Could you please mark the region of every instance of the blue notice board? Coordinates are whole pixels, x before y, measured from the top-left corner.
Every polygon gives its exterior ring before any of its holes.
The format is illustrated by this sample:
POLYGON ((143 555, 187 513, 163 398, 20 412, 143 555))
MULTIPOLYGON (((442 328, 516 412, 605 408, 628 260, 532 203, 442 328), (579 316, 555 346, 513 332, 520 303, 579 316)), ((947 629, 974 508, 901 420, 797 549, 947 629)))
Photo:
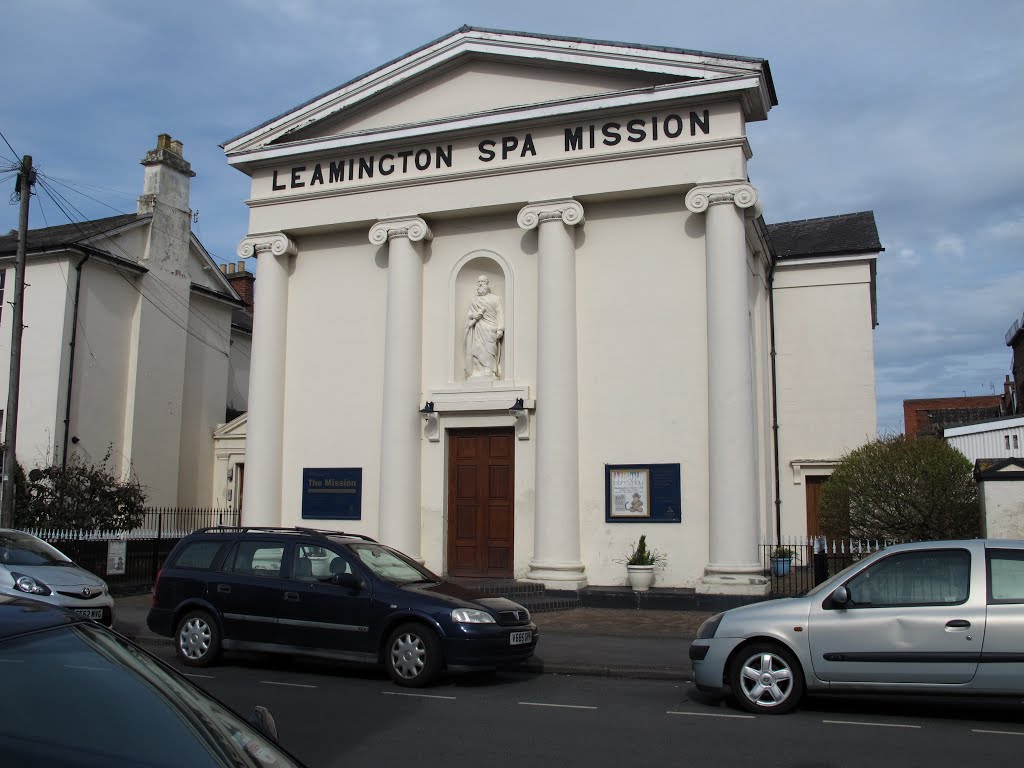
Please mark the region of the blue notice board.
POLYGON ((303 468, 301 515, 303 519, 322 519, 360 520, 361 513, 362 468, 303 468))
POLYGON ((667 464, 627 464, 605 465, 606 522, 625 523, 646 522, 681 523, 681 480, 680 463, 667 464))

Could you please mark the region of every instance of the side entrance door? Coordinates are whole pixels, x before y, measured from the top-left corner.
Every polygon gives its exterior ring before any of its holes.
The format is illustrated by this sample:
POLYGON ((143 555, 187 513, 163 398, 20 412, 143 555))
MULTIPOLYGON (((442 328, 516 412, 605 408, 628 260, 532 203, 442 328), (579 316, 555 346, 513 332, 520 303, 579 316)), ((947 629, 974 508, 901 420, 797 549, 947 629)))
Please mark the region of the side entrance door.
POLYGON ((513 539, 514 517, 513 505, 515 436, 512 428, 454 430, 449 433, 448 486, 448 575, 466 577, 512 578, 513 573, 513 539))

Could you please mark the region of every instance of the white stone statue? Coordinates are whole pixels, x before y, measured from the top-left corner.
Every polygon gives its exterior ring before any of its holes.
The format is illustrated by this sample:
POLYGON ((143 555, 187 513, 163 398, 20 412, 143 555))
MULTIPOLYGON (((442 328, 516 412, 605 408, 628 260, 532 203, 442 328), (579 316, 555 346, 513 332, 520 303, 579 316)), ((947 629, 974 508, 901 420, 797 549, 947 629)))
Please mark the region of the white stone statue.
POLYGON ((465 343, 465 371, 468 378, 500 378, 500 362, 504 331, 504 321, 503 304, 501 298, 490 292, 489 279, 482 274, 477 280, 476 297, 471 301, 467 315, 465 343))

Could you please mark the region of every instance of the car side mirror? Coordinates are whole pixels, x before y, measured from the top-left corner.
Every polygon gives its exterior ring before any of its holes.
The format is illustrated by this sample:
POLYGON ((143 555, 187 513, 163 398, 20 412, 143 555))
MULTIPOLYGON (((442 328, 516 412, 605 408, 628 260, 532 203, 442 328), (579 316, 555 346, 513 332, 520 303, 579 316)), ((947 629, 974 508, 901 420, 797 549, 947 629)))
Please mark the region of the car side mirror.
POLYGON ((265 736, 278 743, 278 731, 274 717, 267 707, 261 705, 257 705, 248 719, 249 723, 265 736))
POLYGON ((831 597, 833 604, 839 607, 844 607, 849 603, 850 599, 849 591, 846 586, 839 586, 832 593, 831 597))
POLYGON ((351 589, 358 589, 361 584, 360 580, 355 574, 349 573, 332 574, 331 581, 333 584, 351 589))

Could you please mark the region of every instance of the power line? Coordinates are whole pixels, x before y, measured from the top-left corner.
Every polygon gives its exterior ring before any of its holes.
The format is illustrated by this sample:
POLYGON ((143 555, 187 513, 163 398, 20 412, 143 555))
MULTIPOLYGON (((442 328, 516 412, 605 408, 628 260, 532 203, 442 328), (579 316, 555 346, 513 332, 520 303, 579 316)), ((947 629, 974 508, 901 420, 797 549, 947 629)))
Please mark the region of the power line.
MULTIPOLYGON (((165 288, 171 296, 185 307, 187 312, 206 324, 208 328, 216 334, 220 333, 220 329, 214 321, 173 292, 167 284, 155 273, 151 273, 151 277, 165 288)), ((127 259, 135 261, 135 257, 130 254, 115 240, 105 233, 99 233, 93 237, 105 239, 115 248, 121 251, 127 259)), ((78 209, 64 196, 47 187, 48 194, 58 196, 85 221, 85 215, 78 209)), ((150 225, 154 230, 173 237, 176 233, 169 232, 158 227, 151 221, 150 225)))
MULTIPOLYGON (((183 330, 190 336, 211 349, 219 353, 229 357, 229 352, 215 346, 192 330, 177 317, 173 315, 170 307, 166 303, 162 306, 152 297, 148 295, 119 269, 117 265, 112 264, 113 271, 126 282, 136 292, 175 325, 183 330)), ((83 237, 96 237, 96 235, 91 236, 86 233, 59 202, 58 197, 65 199, 44 183, 39 186, 46 192, 50 199, 79 230, 83 237)), ((196 312, 196 316, 206 321, 212 330, 216 332, 220 330, 208 319, 204 317, 202 313, 196 312)), ((130 260, 135 261, 120 245, 108 237, 104 235, 109 240, 117 246, 130 260)), ((157 276, 150 273, 157 281, 163 284, 157 276)), ((190 312, 194 311, 191 307, 187 307, 190 312)), ((69 207, 74 207, 68 202, 69 207)))

